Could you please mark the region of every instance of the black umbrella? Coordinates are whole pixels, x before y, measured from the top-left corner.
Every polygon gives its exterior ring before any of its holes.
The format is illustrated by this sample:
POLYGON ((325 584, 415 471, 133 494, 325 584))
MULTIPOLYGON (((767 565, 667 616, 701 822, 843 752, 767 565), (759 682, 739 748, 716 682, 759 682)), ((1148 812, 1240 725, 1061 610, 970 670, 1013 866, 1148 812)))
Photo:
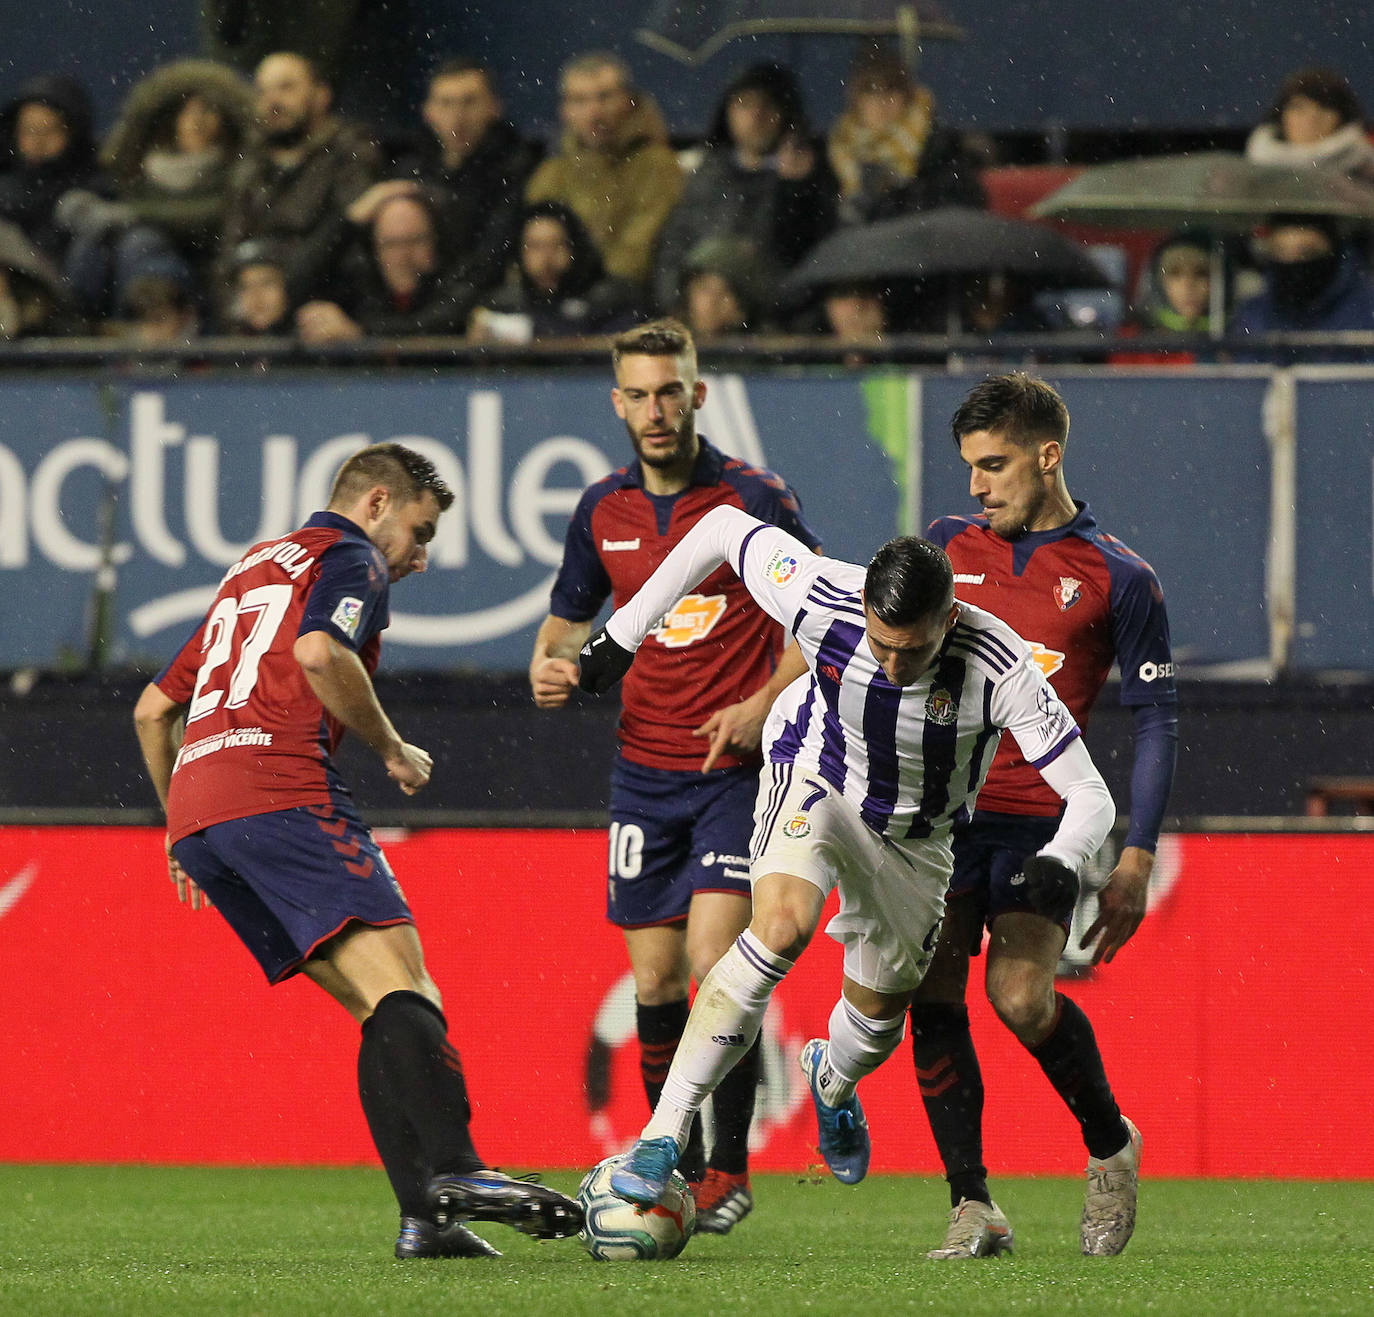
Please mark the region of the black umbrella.
POLYGON ((900 39, 905 61, 910 68, 915 48, 921 40, 962 39, 966 34, 950 18, 938 0, 689 0, 656 0, 636 34, 638 40, 686 64, 702 63, 736 37, 770 34, 824 34, 871 37, 894 35, 900 39))
POLYGON ((781 294, 792 298, 826 286, 849 283, 922 278, 946 274, 1010 273, 1045 287, 1075 288, 1102 287, 1111 282, 1082 245, 1046 227, 963 207, 946 207, 879 223, 842 228, 822 241, 785 279, 781 294))

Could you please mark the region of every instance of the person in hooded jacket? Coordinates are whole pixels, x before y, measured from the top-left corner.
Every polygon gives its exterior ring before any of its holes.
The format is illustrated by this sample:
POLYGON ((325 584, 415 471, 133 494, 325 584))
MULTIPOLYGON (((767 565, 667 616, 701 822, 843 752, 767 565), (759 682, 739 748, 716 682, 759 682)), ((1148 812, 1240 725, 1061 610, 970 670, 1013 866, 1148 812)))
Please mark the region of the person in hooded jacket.
POLYGON ((1266 120, 1254 129, 1246 143, 1245 156, 1256 164, 1293 168, 1317 165, 1336 169, 1363 182, 1374 184, 1374 145, 1368 137, 1360 102, 1347 78, 1336 70, 1311 66, 1291 74, 1282 83, 1266 120))
POLYGON ((505 282, 474 313, 469 335, 472 340, 513 342, 586 336, 619 331, 641 318, 634 283, 608 274, 588 231, 571 207, 555 201, 546 201, 527 207, 521 227, 516 260, 511 263, 505 282))
POLYGON ((61 75, 43 75, 26 81, 0 111, 0 218, 18 226, 40 251, 60 265, 69 242, 69 234, 56 217, 58 202, 73 189, 103 190, 97 167, 90 100, 85 88, 74 79, 61 75))
POLYGON ((802 98, 793 72, 782 65, 765 63, 746 68, 726 89, 716 108, 701 162, 687 180, 682 195, 661 234, 655 265, 654 296, 661 308, 675 305, 689 254, 706 239, 727 234, 751 241, 759 268, 771 279, 793 266, 838 223, 838 185, 820 146, 812 137, 802 98))

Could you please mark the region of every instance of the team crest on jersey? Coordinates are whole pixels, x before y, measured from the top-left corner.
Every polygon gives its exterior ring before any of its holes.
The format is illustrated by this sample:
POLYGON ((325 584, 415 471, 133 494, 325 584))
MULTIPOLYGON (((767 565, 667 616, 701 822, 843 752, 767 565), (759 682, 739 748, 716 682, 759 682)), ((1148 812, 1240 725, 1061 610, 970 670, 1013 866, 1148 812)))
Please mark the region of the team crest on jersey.
POLYGON ((356 637, 363 605, 362 600, 350 596, 340 599, 331 617, 331 622, 351 639, 356 637))
POLYGON ((1080 600, 1082 581, 1071 577, 1060 577, 1058 585, 1053 588, 1053 598, 1061 611, 1066 611, 1080 600))
POLYGON ((794 839, 799 839, 810 835, 812 828, 806 813, 797 813, 783 824, 781 830, 784 836, 794 839))
POLYGON ((781 549, 776 549, 764 565, 764 574, 775 586, 782 588, 789 584, 799 571, 799 562, 796 556, 781 549))
POLYGON ((949 725, 957 719, 958 711, 957 703, 949 691, 943 688, 938 688, 931 691, 925 703, 925 713, 926 719, 939 725, 949 725))
POLYGON ((687 594, 657 623, 651 634, 666 648, 681 648, 701 640, 711 632, 726 611, 727 601, 724 594, 707 596, 699 594, 687 594))
POLYGON ((1048 678, 1062 668, 1065 656, 1063 652, 1050 649, 1036 642, 1030 642, 1033 660, 1044 676, 1048 678))

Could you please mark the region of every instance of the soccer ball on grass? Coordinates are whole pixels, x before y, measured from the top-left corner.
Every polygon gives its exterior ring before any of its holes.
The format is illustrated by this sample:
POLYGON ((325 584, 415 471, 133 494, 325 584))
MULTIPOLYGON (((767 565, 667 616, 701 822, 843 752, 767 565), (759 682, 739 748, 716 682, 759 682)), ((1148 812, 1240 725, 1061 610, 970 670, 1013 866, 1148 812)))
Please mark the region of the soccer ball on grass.
POLYGON ((594 1260, 664 1260, 676 1257, 685 1247, 695 1226, 695 1204, 687 1181, 675 1170, 662 1200, 651 1208, 641 1208, 616 1196, 608 1183, 612 1172, 625 1158, 622 1154, 601 1160, 583 1179, 575 1196, 585 1212, 585 1225, 577 1237, 594 1260))

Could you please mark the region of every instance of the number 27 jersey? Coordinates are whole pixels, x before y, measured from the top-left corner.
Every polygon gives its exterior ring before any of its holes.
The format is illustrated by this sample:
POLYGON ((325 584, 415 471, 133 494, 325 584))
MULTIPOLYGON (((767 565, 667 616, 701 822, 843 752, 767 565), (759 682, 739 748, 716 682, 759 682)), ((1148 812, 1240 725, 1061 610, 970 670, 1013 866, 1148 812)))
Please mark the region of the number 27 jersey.
POLYGON ((168 801, 168 832, 173 841, 211 825, 231 819, 305 805, 325 804, 346 790, 330 759, 345 731, 312 691, 293 651, 298 636, 322 630, 358 654, 369 674, 375 670, 380 655, 380 633, 388 623, 389 580, 385 560, 354 522, 332 512, 320 512, 293 534, 253 546, 225 575, 205 619, 154 682, 170 700, 186 706, 186 734, 174 766, 168 801))

